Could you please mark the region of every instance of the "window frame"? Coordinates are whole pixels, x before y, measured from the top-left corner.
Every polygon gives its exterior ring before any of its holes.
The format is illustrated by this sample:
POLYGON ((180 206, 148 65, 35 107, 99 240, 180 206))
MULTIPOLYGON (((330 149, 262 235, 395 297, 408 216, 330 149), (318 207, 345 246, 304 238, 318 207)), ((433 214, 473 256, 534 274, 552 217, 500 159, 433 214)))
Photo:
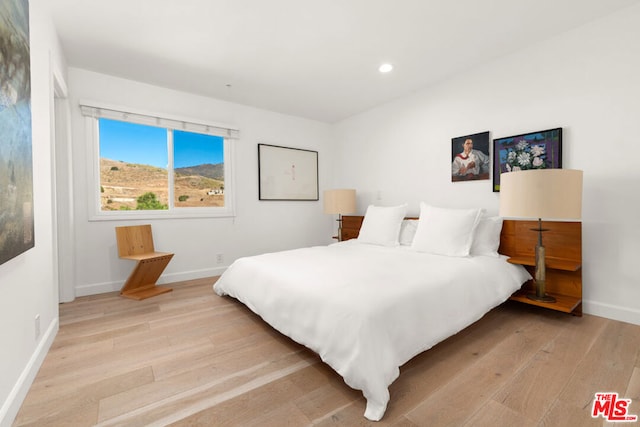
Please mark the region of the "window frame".
POLYGON ((238 129, 229 126, 204 122, 187 118, 180 118, 160 114, 137 111, 127 108, 110 106, 94 102, 80 101, 81 113, 84 119, 87 145, 87 189, 88 217, 89 221, 130 220, 197 218, 235 217, 234 148, 234 140, 239 137, 238 129), (143 210, 105 211, 101 209, 100 190, 101 181, 100 176, 99 118, 106 118, 125 122, 150 125, 168 130, 168 161, 171 166, 167 171, 168 175, 169 206, 168 210, 143 210), (173 141, 173 130, 207 134, 222 137, 224 154, 225 203, 224 207, 175 207, 173 198, 174 192, 173 141), (109 110, 109 115, 101 115, 101 110, 109 110), (197 129, 214 129, 209 132, 195 130, 197 129), (132 116, 136 116, 136 121, 128 118, 132 116), (120 113, 121 118, 112 116, 120 113))

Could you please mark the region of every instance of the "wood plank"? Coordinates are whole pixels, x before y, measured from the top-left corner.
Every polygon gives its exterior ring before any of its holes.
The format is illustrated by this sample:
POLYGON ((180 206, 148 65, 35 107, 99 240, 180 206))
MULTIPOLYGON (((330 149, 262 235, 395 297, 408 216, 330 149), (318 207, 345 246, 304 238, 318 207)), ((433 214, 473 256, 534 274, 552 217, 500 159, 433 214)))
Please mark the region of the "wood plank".
POLYGON ((169 254, 156 257, 147 257, 139 260, 122 287, 120 293, 122 296, 136 300, 142 300, 172 291, 172 288, 165 286, 156 286, 156 282, 160 277, 173 256, 173 254, 169 254))
POLYGON ((522 290, 513 294, 510 298, 511 300, 536 306, 559 311, 566 313, 572 313, 581 303, 581 299, 567 295, 556 294, 548 292, 545 294, 553 296, 557 300, 554 302, 547 302, 532 300, 527 297, 527 294, 532 293, 532 290, 522 290))
POLYGON ((363 418, 365 403, 361 393, 346 386, 342 378, 309 350, 278 333, 236 300, 216 296, 211 289, 214 277, 173 284, 174 292, 139 302, 121 298, 115 293, 78 298, 75 302, 60 305, 61 318, 65 319, 13 425, 35 425, 208 425, 281 425, 352 426, 389 426, 490 425, 495 427, 536 424, 543 426, 602 425, 603 421, 590 418, 591 399, 596 391, 615 391, 632 399, 632 413, 640 413, 640 326, 586 315, 580 318, 509 301, 488 313, 481 320, 404 364, 399 378, 390 386, 391 400, 384 418, 375 424, 363 418))
MULTIPOLYGON (((570 271, 576 271, 581 268, 581 261, 557 258, 547 256, 545 259, 545 267, 550 268, 563 270, 570 271)), ((512 256, 507 261, 511 263, 516 264, 530 266, 536 266, 535 257, 521 256, 512 256)))
MULTIPOLYGON (((542 228, 548 230, 543 232, 543 245, 546 249, 546 256, 553 258, 559 258, 581 262, 582 258, 582 243, 581 232, 582 222, 577 222, 543 221, 542 228)), ((535 248, 539 237, 537 221, 513 221, 515 225, 514 235, 516 239, 515 244, 515 253, 509 253, 506 255, 515 256, 521 256, 534 257, 535 248)))
POLYGON ((559 399, 581 408, 589 406, 596 392, 615 391, 621 393, 626 389, 640 354, 640 334, 636 325, 611 320, 606 322, 605 328, 597 337, 589 352, 585 354, 559 399))
POLYGON ((474 415, 481 407, 487 404, 490 398, 509 382, 512 377, 520 370, 522 365, 529 363, 531 359, 550 337, 554 337, 560 332, 552 325, 541 322, 533 322, 524 326, 498 344, 474 364, 461 370, 442 387, 432 394, 414 409, 408 412, 407 418, 417 424, 426 419, 432 425, 461 425, 474 415), (482 390, 477 390, 476 384, 482 384, 482 390), (439 408, 435 412, 432 408, 439 408))
POLYGON ((144 367, 112 376, 106 375, 104 379, 95 382, 81 387, 66 387, 61 390, 56 386, 49 388, 44 395, 40 393, 40 398, 30 393, 30 399, 26 400, 16 420, 15 425, 27 425, 32 423, 36 425, 94 425, 98 419, 98 406, 101 399, 112 395, 116 395, 124 390, 134 389, 143 384, 149 384, 153 382, 153 375, 150 367, 144 367))
MULTIPOLYGON (((622 398, 631 399, 631 403, 628 407, 628 415, 635 415, 640 423, 640 366, 636 366, 634 369, 626 390, 620 397, 622 398)), ((609 422, 604 424, 608 426, 619 425, 620 423, 609 422)), ((637 361, 637 364, 640 364, 640 357, 637 361)))
POLYGON ((558 397, 557 404, 545 415, 545 421, 549 423, 561 422, 567 416, 562 412, 569 412, 577 420, 589 425, 592 405, 595 393, 600 392, 617 392, 621 394, 626 390, 640 354, 640 335, 638 326, 616 321, 608 320, 604 329, 598 336, 588 352, 580 360, 573 374, 558 397))
MULTIPOLYGON (((409 411, 419 405, 434 392, 443 387, 461 370, 473 365, 499 343, 532 321, 527 314, 510 317, 506 312, 494 310, 486 315, 481 321, 467 328, 432 348, 418 355, 401 367, 400 377, 390 387, 390 401, 383 422, 395 422, 395 420, 405 416, 409 411)), ((355 425, 361 422, 366 402, 360 395, 360 399, 332 414, 330 422, 326 420, 316 425, 355 425)))
POLYGON ((489 426, 496 427, 501 426, 535 427, 536 423, 526 417, 521 413, 513 410, 493 400, 492 400, 480 408, 464 425, 466 427, 489 426))
POLYGON ((201 384, 183 392, 145 406, 136 411, 130 411, 118 417, 105 420, 105 424, 147 425, 153 423, 157 425, 168 425, 182 421, 188 425, 210 425, 197 420, 219 420, 212 425, 240 425, 253 419, 257 419, 270 408, 283 404, 288 404, 300 393, 287 379, 288 375, 306 367, 314 361, 282 359, 279 364, 263 363, 242 371, 237 372, 221 380, 201 384))
POLYGON ((166 293, 172 291, 173 289, 169 287, 163 286, 157 286, 154 284, 146 286, 141 286, 129 291, 122 291, 121 294, 124 297, 133 299, 138 301, 146 299, 166 293))
POLYGON ((595 419, 590 416, 590 408, 580 408, 576 406, 560 400, 555 400, 553 405, 549 411, 544 415, 541 421, 538 425, 542 427, 574 426, 577 427, 600 427, 604 424, 602 419, 595 419))
POLYGON ((597 338, 603 331, 607 323, 604 319, 593 316, 588 316, 583 319, 576 318, 546 319, 544 321, 557 322, 562 326, 561 330, 552 340, 548 341, 520 371, 510 379, 508 383, 494 396, 493 400, 519 414, 524 418, 538 422, 541 418, 551 407, 575 371, 576 367, 572 365, 574 361, 578 360, 592 348, 597 338))
POLYGON ((172 258, 173 254, 168 252, 163 252, 151 251, 153 252, 148 252, 137 254, 132 254, 124 256, 121 256, 120 258, 133 260, 138 261, 144 260, 152 258, 167 256, 172 258))

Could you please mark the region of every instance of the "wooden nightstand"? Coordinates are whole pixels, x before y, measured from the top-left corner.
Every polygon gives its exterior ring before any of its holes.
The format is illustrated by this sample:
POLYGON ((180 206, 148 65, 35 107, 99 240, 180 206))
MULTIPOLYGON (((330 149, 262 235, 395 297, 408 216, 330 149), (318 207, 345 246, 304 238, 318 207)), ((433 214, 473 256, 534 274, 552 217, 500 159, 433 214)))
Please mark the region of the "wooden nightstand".
POLYGON ((342 241, 353 239, 357 238, 364 218, 363 216, 342 216, 342 241))
MULTIPOLYGON (((556 298, 556 302, 551 303, 532 300, 527 298, 527 294, 535 292, 535 282, 531 280, 524 284, 522 288, 511 296, 511 300, 572 314, 578 316, 582 316, 582 268, 581 245, 581 222, 561 222, 545 221, 544 228, 548 229, 543 236, 545 248, 547 249, 546 266, 546 293, 556 298)), ((533 277, 535 266, 535 257, 533 251, 535 247, 537 238, 537 232, 530 229, 537 227, 537 221, 521 221, 505 220, 503 227, 500 253, 510 256, 508 262, 525 266, 533 277)))
MULTIPOLYGON (((556 298, 556 301, 552 303, 532 300, 527 297, 528 293, 535 292, 535 281, 528 282, 521 290, 512 295, 510 299, 524 303, 573 314, 581 315, 581 308, 579 312, 574 312, 581 304, 581 275, 577 274, 581 268, 581 264, 574 261, 554 258, 547 258, 545 263, 546 267, 546 285, 548 290, 550 286, 553 291, 546 291, 547 294, 556 298), (565 292, 569 294, 559 293, 565 292)), ((531 257, 511 257, 507 261, 514 264, 522 265, 528 267, 535 267, 535 258, 531 257)))

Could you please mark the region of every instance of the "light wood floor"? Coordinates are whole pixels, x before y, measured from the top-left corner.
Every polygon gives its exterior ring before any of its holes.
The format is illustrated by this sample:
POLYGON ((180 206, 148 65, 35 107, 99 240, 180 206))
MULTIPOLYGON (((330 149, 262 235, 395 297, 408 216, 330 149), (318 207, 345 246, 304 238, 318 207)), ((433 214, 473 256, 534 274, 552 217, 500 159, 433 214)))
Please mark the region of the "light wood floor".
POLYGON ((215 296, 211 287, 215 277, 176 284, 173 292, 142 301, 125 300, 114 293, 82 298, 60 306, 60 330, 15 421, 15 425, 62 426, 139 426, 143 425, 208 426, 363 426, 576 426, 603 425, 603 419, 590 418, 593 393, 615 391, 633 400, 630 413, 640 415, 640 327, 587 315, 580 318, 510 302, 490 312, 477 323, 408 362, 390 388, 391 400, 382 422, 372 423, 363 418, 365 402, 360 392, 351 389, 313 353, 276 332, 236 300, 215 296))

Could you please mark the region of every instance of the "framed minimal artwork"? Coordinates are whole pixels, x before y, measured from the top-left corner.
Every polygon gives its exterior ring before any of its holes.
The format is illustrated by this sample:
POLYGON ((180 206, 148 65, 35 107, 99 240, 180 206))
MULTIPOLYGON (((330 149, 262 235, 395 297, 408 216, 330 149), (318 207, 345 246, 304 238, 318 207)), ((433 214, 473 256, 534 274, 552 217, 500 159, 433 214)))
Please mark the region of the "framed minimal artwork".
POLYGON ((496 139, 494 139, 494 157, 493 192, 500 192, 500 173, 532 169, 562 168, 562 128, 551 129, 496 139))
POLYGON ((314 201, 319 200, 318 178, 318 152, 309 150, 264 144, 258 144, 259 182, 259 200, 291 200, 314 201))
POLYGON ((31 100, 29 26, 29 5, 27 0, 3 0, 0 4, 0 57, 2 57, 2 71, 0 75, 0 134, 2 138, 0 145, 0 264, 5 262, 34 247, 34 225, 31 100))
POLYGON ((452 138, 451 143, 451 155, 452 159, 451 168, 451 178, 452 182, 475 180, 488 180, 490 171, 489 138, 489 131, 480 133, 452 138))

